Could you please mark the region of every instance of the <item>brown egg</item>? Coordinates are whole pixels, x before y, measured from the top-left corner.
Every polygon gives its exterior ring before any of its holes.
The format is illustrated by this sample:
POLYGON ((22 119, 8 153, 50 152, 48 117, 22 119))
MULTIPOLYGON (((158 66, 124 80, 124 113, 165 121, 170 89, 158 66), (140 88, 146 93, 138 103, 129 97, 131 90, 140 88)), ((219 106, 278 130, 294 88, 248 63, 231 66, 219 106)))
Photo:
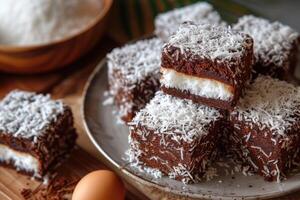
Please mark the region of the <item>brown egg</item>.
POLYGON ((122 182, 114 172, 107 170, 97 170, 99 171, 95 171, 88 174, 80 180, 75 189, 72 196, 72 200, 124 200, 125 198, 125 190, 124 186, 122 182))

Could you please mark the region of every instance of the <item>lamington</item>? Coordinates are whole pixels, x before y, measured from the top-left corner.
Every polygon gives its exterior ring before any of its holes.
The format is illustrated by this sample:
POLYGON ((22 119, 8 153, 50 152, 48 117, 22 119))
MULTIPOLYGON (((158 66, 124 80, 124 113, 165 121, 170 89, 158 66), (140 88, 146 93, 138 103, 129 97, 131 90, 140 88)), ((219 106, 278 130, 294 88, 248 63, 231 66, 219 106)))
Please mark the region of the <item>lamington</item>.
POLYGON ((60 163, 63 159, 74 147, 77 136, 73 123, 73 119, 71 109, 59 100, 51 100, 49 96, 16 90, 9 93, 0 103, 0 163, 5 166, 13 168, 22 173, 30 175, 35 178, 42 179, 48 172, 53 167, 60 163))
POLYGON ((203 24, 196 24, 192 22, 187 22, 182 24, 176 33, 170 38, 169 42, 164 45, 162 52, 161 75, 161 88, 165 93, 179 97, 193 100, 195 102, 226 110, 232 110, 242 93, 244 87, 250 78, 253 59, 253 41, 251 37, 246 34, 237 32, 226 27, 203 24))
POLYGON ((216 109, 202 105, 195 104, 190 100, 182 99, 171 96, 158 91, 153 99, 147 104, 145 108, 140 111, 129 124, 130 133, 129 137, 130 149, 130 159, 132 163, 137 163, 142 168, 146 167, 160 172, 174 179, 183 181, 185 183, 197 182, 204 173, 208 163, 213 160, 217 140, 220 135, 219 129, 219 125, 223 119, 223 115, 216 109))
POLYGON ((158 15, 155 19, 155 34, 159 37, 164 41, 167 42, 170 36, 174 34, 178 28, 180 24, 186 21, 192 21, 198 23, 202 23, 222 25, 226 25, 225 21, 222 21, 220 16, 217 11, 215 11, 212 5, 208 3, 204 2, 199 2, 201 3, 196 3, 191 5, 180 8, 175 9, 158 15))
POLYGON ((236 156, 252 167, 254 171, 263 176, 269 181, 280 180, 286 176, 286 172, 294 166, 299 165, 300 129, 300 89, 286 82, 266 76, 261 75, 246 89, 245 96, 241 98, 238 105, 230 115, 230 122, 232 126, 232 130, 229 135, 229 142, 236 156))
POLYGON ((255 63, 253 67, 254 71, 254 78, 259 74, 267 75, 271 76, 275 78, 283 79, 288 79, 289 75, 293 73, 296 65, 297 59, 298 50, 299 42, 299 34, 294 30, 288 26, 276 21, 277 22, 271 22, 266 19, 261 18, 250 15, 241 17, 238 21, 233 27, 237 30, 242 31, 248 34, 253 37, 254 43, 254 49, 255 63))
POLYGON ((117 107, 117 117, 125 122, 129 121, 134 117, 135 113, 145 106, 146 103, 153 97, 155 92, 159 89, 159 76, 160 78, 159 70, 161 61, 160 54, 163 44, 161 40, 157 38, 153 38, 151 39, 143 40, 115 49, 107 55, 108 61, 108 71, 109 93, 112 96, 117 107))

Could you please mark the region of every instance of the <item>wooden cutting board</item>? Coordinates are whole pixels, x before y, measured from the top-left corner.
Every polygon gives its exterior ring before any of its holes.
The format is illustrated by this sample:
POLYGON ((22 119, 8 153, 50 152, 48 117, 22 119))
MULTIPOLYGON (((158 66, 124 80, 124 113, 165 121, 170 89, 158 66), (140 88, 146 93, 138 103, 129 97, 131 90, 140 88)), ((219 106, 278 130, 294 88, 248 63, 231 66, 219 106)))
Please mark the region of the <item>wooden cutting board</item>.
MULTIPOLYGON (((55 176, 51 182, 50 180, 48 186, 39 181, 33 180, 28 176, 17 173, 15 170, 6 168, 4 167, 0 167, 0 199, 3 200, 25 200, 23 199, 32 200, 59 200, 63 199, 70 200, 72 196, 72 192, 75 187, 77 182, 85 175, 93 170, 106 169, 108 168, 98 159, 92 156, 81 148, 77 147, 72 153, 70 157, 55 170, 55 176), (25 195, 28 198, 24 198, 25 195)), ((131 190, 126 193, 126 199, 130 200, 139 199, 147 199, 133 188, 129 184, 125 183, 127 190, 131 190)))
POLYGON ((78 148, 74 150, 69 158, 59 167, 55 171, 57 174, 53 182, 47 186, 40 182, 32 179, 26 175, 22 175, 11 169, 0 167, 0 200, 23 200, 24 198, 21 193, 26 189, 28 194, 28 199, 38 199, 38 195, 47 194, 47 198, 54 198, 56 192, 66 192, 67 199, 70 199, 71 194, 78 180, 86 174, 94 170, 106 168, 100 161, 78 147, 78 148), (62 191, 54 191, 49 187, 53 187, 53 184, 57 184, 58 181, 63 181, 66 183, 62 191), (68 184, 70 186, 65 186, 68 184))

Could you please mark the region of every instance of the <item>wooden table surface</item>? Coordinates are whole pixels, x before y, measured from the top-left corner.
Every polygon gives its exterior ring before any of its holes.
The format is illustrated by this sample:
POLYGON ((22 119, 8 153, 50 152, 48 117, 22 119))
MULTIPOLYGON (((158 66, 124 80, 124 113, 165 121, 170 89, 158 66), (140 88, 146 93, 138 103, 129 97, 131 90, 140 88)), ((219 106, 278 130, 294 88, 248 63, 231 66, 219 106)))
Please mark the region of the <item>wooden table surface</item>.
MULTIPOLYGON (((89 157, 84 159, 81 165, 86 166, 91 166, 85 168, 83 167, 77 175, 80 177, 92 170, 96 169, 105 168, 97 151, 88 138, 82 126, 80 115, 80 107, 83 88, 87 79, 95 67, 106 54, 109 51, 114 47, 119 45, 107 37, 104 37, 94 49, 87 55, 75 63, 62 70, 54 72, 38 75, 20 75, 4 74, 0 72, 0 98, 7 94, 10 90, 19 89, 44 93, 50 93, 55 98, 61 98, 72 107, 75 117, 75 124, 79 134, 78 145, 92 156, 82 156, 86 154, 82 150, 78 150, 76 159, 80 159, 78 157, 89 157), (93 156, 97 158, 99 159, 93 159, 93 156)), ((23 175, 16 175, 14 171, 0 167, 0 200, 22 199, 20 196, 20 191, 14 191, 17 189, 12 189, 9 185, 13 185, 17 188, 22 187, 18 185, 17 176, 21 179, 23 179, 23 175)), ((128 185, 129 191, 127 195, 127 199, 145 199, 147 198, 136 191, 136 190, 128 185)), ((279 199, 292 200, 300 200, 300 192, 298 192, 279 199)), ((71 155, 70 163, 75 162, 71 155)), ((26 185, 31 181, 27 179, 26 185)))

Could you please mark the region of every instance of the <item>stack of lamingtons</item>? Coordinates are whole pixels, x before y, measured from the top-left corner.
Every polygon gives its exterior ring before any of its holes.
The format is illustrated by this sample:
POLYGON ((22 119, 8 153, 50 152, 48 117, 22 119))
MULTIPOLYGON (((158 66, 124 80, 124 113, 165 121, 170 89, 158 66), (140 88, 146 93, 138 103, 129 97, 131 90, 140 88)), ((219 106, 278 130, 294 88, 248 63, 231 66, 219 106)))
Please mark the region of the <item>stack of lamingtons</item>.
POLYGON ((218 13, 208 3, 198 3, 190 6, 159 15, 156 19, 156 37, 130 44, 112 51, 108 56, 110 96, 111 94, 117 107, 117 116, 128 124, 130 128, 129 142, 130 146, 130 160, 142 168, 149 168, 186 183, 199 181, 209 165, 219 156, 226 152, 258 174, 264 176, 266 180, 280 180, 285 177, 286 172, 298 163, 299 156, 300 138, 298 133, 300 128, 300 88, 294 86, 286 81, 294 69, 298 50, 299 34, 289 27, 278 22, 273 22, 253 16, 244 16, 235 24, 231 27, 222 21, 218 13))

